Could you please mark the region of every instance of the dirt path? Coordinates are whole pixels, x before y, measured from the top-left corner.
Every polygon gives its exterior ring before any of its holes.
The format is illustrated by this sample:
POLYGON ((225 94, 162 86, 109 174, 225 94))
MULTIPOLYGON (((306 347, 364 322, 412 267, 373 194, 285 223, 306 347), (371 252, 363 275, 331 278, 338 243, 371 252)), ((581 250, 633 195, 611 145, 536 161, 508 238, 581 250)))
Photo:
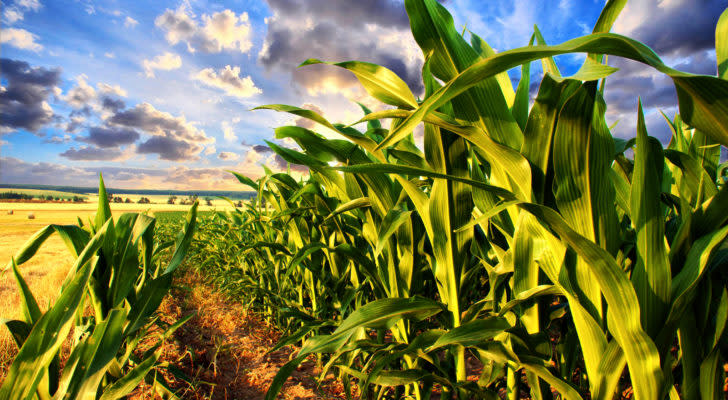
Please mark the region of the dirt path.
MULTIPOLYGON (((168 344, 160 361, 166 361, 176 366, 191 379, 187 382, 166 372, 164 377, 178 396, 183 399, 263 399, 275 374, 291 357, 293 349, 285 348, 266 355, 281 336, 275 329, 244 309, 241 304, 230 301, 191 274, 185 274, 176 284, 172 292, 160 307, 162 317, 170 323, 193 312, 198 313, 175 333, 175 340, 168 344)), ((317 388, 314 377, 319 376, 313 362, 306 362, 287 381, 279 399, 345 399, 341 384, 332 379, 327 380, 322 386, 317 388)), ((150 398, 151 388, 143 385, 134 398, 150 398)))

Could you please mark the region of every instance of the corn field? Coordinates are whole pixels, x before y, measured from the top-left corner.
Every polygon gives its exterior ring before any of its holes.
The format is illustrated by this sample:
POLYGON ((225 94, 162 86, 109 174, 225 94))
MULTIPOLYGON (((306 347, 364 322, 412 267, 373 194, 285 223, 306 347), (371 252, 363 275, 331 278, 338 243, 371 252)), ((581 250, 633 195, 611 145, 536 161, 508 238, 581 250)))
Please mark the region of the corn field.
POLYGON ((627 0, 608 0, 591 34, 550 46, 536 27, 527 46, 497 53, 478 35, 458 31, 448 10, 436 0, 404 0, 413 35, 424 56, 424 98, 417 98, 401 78, 383 66, 357 61, 329 63, 311 58, 300 66, 323 63, 350 71, 381 106, 374 112, 362 105, 362 118, 349 124, 333 123, 312 110, 277 104, 258 107, 312 120, 327 136, 299 126, 278 127, 274 137, 295 141, 297 149, 268 142, 272 150, 288 162, 309 168, 304 178, 268 170, 257 180, 231 172, 258 195, 240 208, 201 219, 195 239, 196 204, 175 243, 153 243, 154 218, 128 213, 113 222, 102 181, 97 218, 86 226, 49 226, 34 236, 9 265, 23 293, 24 320, 4 321, 21 348, 0 391, 0 399, 121 399, 145 379, 154 384, 160 346, 186 319, 162 328, 157 345, 140 354, 134 350, 157 322, 154 315, 189 247, 194 249, 191 265, 220 289, 259 312, 287 334, 276 346, 301 345, 299 353, 279 370, 265 398, 275 399, 286 380, 305 359, 319 363, 322 377, 332 373, 341 379, 349 397, 388 399, 614 399, 724 399, 725 364, 728 360, 728 165, 720 155, 728 144, 728 11, 723 13, 716 28, 717 76, 694 75, 669 68, 647 45, 609 32, 627 0), (633 139, 614 138, 606 121, 605 88, 616 68, 607 65, 608 56, 640 62, 673 80, 679 103, 679 114, 663 117, 673 133, 667 146, 648 134, 641 103, 633 139), (55 304, 42 314, 16 267, 29 259, 53 231, 59 234, 77 259, 55 304), (554 56, 585 52, 584 64, 573 76, 562 76, 554 56), (544 73, 535 99, 529 99, 530 64, 540 60, 544 73), (72 353, 61 372, 58 351, 70 332, 73 336, 72 353), (514 87, 506 71, 520 67, 521 81, 514 87), (163 267, 159 254, 175 245, 169 264, 163 267), (424 128, 424 145, 417 146, 414 131, 424 128))
MULTIPOLYGON (((362 106, 364 118, 349 125, 331 123, 312 110, 284 105, 258 106, 308 119, 339 137, 332 139, 297 125, 276 128, 275 138, 295 140, 298 149, 267 143, 285 161, 311 169, 305 179, 270 171, 256 181, 235 172, 240 182, 258 192, 255 200, 234 212, 216 214, 201 231, 199 267, 216 285, 254 307, 289 334, 277 346, 302 343, 300 353, 279 371, 266 397, 273 400, 289 375, 307 358, 315 357, 324 372, 338 374, 349 391, 355 381, 362 398, 459 398, 608 399, 633 396, 637 399, 721 399, 728 343, 725 328, 728 311, 728 186, 720 152, 728 143, 728 11, 722 15, 716 29, 717 76, 693 75, 669 68, 650 48, 632 39, 608 32, 627 1, 608 0, 591 34, 556 45, 547 45, 536 27, 528 46, 496 53, 479 36, 458 33, 447 10, 435 0, 405 0, 412 32, 424 55, 424 98, 419 100, 393 71, 370 63, 352 61, 327 64, 352 72, 370 95, 384 105, 377 113, 362 106), (627 58, 646 65, 672 78, 679 100, 679 114, 665 119, 673 134, 666 148, 647 132, 641 103, 632 140, 614 138, 605 120, 604 88, 615 69, 607 64, 607 56, 627 58), (587 52, 583 67, 573 76, 562 76, 553 56, 587 52), (529 101, 530 62, 540 60, 544 71, 536 99, 529 101), (521 68, 521 81, 514 89, 506 71, 521 68), (424 125, 424 147, 416 146, 413 131, 424 125)), ((301 66, 323 62, 311 58, 301 66)))
POLYGON ((123 399, 144 380, 157 388, 157 392, 173 394, 166 389, 166 384, 150 372, 163 367, 158 361, 163 344, 191 315, 168 326, 160 322, 155 313, 171 286, 173 273, 180 266, 189 248, 195 228, 197 204, 193 205, 176 240, 163 243, 154 242, 155 219, 144 214, 126 213, 113 220, 104 184, 101 178, 99 190, 99 203, 95 219, 86 225, 80 218, 77 225, 49 225, 35 234, 12 259, 7 269, 12 271, 21 292, 23 319, 2 321, 12 334, 19 350, 0 389, 0 399, 71 399, 106 400, 123 399), (61 237, 76 260, 62 285, 58 299, 43 313, 17 267, 32 258, 45 241, 55 232, 61 237), (62 361, 60 348, 70 341, 70 355, 62 361), (165 266, 163 262, 165 250, 170 248, 174 251, 165 266), (154 343, 142 351, 141 345, 144 340, 154 343))

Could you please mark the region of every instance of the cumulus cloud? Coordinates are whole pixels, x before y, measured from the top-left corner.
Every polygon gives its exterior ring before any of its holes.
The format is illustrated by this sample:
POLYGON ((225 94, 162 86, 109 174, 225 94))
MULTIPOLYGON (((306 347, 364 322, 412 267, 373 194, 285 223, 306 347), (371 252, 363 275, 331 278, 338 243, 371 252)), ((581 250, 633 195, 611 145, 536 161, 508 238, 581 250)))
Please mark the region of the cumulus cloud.
POLYGON ((63 99, 73 107, 76 108, 80 108, 85 106, 92 100, 96 98, 96 90, 86 82, 88 78, 86 75, 81 75, 76 78, 77 85, 71 89, 63 99))
POLYGON ((411 89, 418 95, 423 89, 420 77, 420 70, 423 62, 421 52, 411 35, 407 16, 402 3, 389 0, 377 0, 361 2, 318 0, 270 0, 269 4, 274 16, 267 19, 268 29, 263 46, 258 55, 259 60, 266 69, 293 73, 294 82, 310 94, 339 93, 344 89, 359 86, 356 80, 349 71, 318 65, 296 68, 302 61, 312 57, 328 61, 360 60, 376 63, 391 69, 407 82, 411 89))
POLYGON ((128 127, 141 129, 150 134, 159 136, 170 135, 186 140, 208 143, 213 141, 211 138, 207 137, 204 131, 198 129, 183 116, 175 117, 168 113, 155 109, 150 103, 141 103, 132 108, 119 112, 112 116, 108 121, 114 124, 128 127))
POLYGON ((715 26, 726 5, 725 0, 674 0, 670 1, 656 0, 642 0, 635 2, 628 2, 625 8, 616 21, 613 30, 618 33, 624 34, 646 43, 661 56, 682 55, 715 48, 715 26))
POLYGON ((144 154, 157 154, 162 160, 176 161, 195 160, 199 159, 199 153, 204 149, 203 145, 214 143, 214 138, 208 137, 203 130, 198 129, 183 116, 175 117, 168 113, 155 109, 151 104, 141 103, 132 108, 117 112, 107 120, 108 124, 130 128, 138 129, 153 136, 137 146, 137 152, 144 154))
POLYGON ((7 81, 7 87, 0 88, 0 132, 8 132, 17 129, 25 129, 36 133, 44 125, 52 121, 54 114, 47 101, 50 95, 55 93, 55 88, 60 83, 60 68, 49 69, 41 67, 32 67, 25 61, 2 58, 0 62, 0 68, 3 76, 7 81))
POLYGON ((236 50, 246 54, 252 46, 251 37, 251 28, 248 15, 245 11, 239 15, 228 9, 211 15, 203 14, 200 22, 195 20, 195 16, 184 5, 175 10, 168 9, 154 21, 156 25, 166 32, 166 38, 169 43, 174 45, 180 42, 185 42, 189 52, 201 51, 208 53, 216 53, 225 50, 236 50))
POLYGON ((225 151, 218 153, 218 158, 222 160, 236 160, 240 157, 239 156, 237 153, 229 152, 223 152, 225 151))
POLYGON ((166 52, 153 58, 152 60, 144 59, 142 63, 145 73, 146 77, 155 77, 154 70, 172 70, 180 68, 182 64, 181 56, 170 52, 166 52))
POLYGON ((0 30, 0 43, 6 44, 20 49, 29 50, 37 52, 43 49, 42 45, 36 42, 38 36, 24 29, 12 28, 8 28, 0 30))
POLYGON ((198 153, 204 148, 196 143, 182 140, 172 136, 154 136, 139 145, 136 151, 141 154, 156 154, 163 160, 179 162, 189 160, 195 160, 199 159, 198 153))
POLYGON ((34 11, 38 11, 42 6, 39 0, 18 0, 11 4, 7 6, 3 5, 4 9, 3 16, 7 24, 12 24, 16 22, 24 19, 25 12, 34 11))
POLYGON ((122 161, 127 159, 131 156, 129 152, 125 152, 119 149, 114 149, 100 148, 92 146, 82 146, 77 149, 72 147, 60 154, 60 156, 74 161, 122 161))
MULTIPOLYGON (((668 64, 680 70, 693 73, 715 75, 717 71, 714 49, 715 43, 715 27, 717 20, 725 6, 724 1, 714 0, 701 0, 697 1, 681 0, 662 1, 654 0, 644 0, 637 2, 629 2, 615 23, 613 30, 641 41, 652 48, 668 64)), ((613 133, 621 137, 633 137, 635 133, 637 105, 637 98, 641 99, 646 111, 646 118, 650 134, 658 138, 664 143, 669 142, 670 132, 668 126, 657 110, 663 110, 669 115, 677 111, 677 96, 671 80, 662 74, 639 63, 622 59, 616 58, 609 63, 621 69, 607 80, 605 95, 609 107, 607 116, 610 122, 620 121, 613 133)))
MULTIPOLYGON (((297 117, 294 122, 296 126, 302 127, 310 130, 314 129, 317 123, 307 118, 297 117)), ((324 112, 321 108, 314 104, 310 103, 306 103, 301 107, 315 112, 323 116, 324 112)))
POLYGON ((221 89, 228 95, 236 97, 245 98, 262 93, 262 90, 256 87, 252 79, 249 75, 243 78, 240 77, 240 66, 232 67, 228 65, 216 72, 211 68, 206 68, 198 72, 193 78, 209 86, 221 89))
POLYGON ((96 84, 96 88, 103 94, 111 94, 116 95, 122 97, 126 97, 126 90, 122 89, 120 85, 110 85, 107 83, 102 83, 100 82, 96 84))
POLYGON ((89 128, 88 136, 78 139, 101 148, 113 148, 133 143, 140 138, 139 133, 132 129, 110 126, 97 126, 89 128))
POLYGON ((124 21, 124 27, 127 28, 134 28, 137 24, 138 26, 138 21, 133 18, 129 17, 131 16, 126 16, 125 20, 124 21))

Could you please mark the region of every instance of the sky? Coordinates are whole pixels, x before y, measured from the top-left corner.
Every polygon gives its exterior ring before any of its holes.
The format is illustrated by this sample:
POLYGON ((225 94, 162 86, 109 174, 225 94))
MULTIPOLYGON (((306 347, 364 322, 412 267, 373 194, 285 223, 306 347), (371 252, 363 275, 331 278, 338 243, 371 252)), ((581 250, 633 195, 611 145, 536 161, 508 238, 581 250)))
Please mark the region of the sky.
MULTIPOLYGON (((175 1, 1 0, 0 13, 0 183, 95 186, 101 171, 108 187, 121 188, 200 190, 243 189, 228 169, 256 178, 262 174, 264 165, 275 171, 288 167, 264 142, 274 140, 274 127, 296 125, 319 130, 306 121, 268 110, 250 111, 263 104, 289 104, 318 111, 333 122, 352 123, 362 116, 357 101, 378 110, 379 104, 368 96, 351 74, 335 67, 319 65, 296 68, 309 57, 329 61, 357 60, 377 63, 393 70, 406 81, 415 94, 422 94, 421 71, 423 56, 411 34, 403 0, 237 0, 222 2, 199 0, 175 1)), ((612 31, 638 39, 652 48, 669 65, 691 73, 716 75, 714 27, 720 14, 728 5, 728 0, 630 0, 612 31)), ((536 23, 550 45, 590 33, 605 0, 448 0, 442 2, 452 14, 457 28, 476 33, 498 51, 527 45, 536 23)), ((666 144, 670 133, 660 111, 671 117, 677 112, 677 98, 669 79, 635 62, 613 58, 608 63, 621 69, 606 81, 607 122, 617 124, 611 133, 622 138, 634 137, 638 96, 645 106, 648 131, 666 144)), ((555 60, 564 74, 576 72, 584 55, 564 55, 555 60)), ((541 77, 540 63, 532 63, 531 93, 535 96, 541 77)), ((516 86, 521 72, 516 69, 508 72, 516 86)))

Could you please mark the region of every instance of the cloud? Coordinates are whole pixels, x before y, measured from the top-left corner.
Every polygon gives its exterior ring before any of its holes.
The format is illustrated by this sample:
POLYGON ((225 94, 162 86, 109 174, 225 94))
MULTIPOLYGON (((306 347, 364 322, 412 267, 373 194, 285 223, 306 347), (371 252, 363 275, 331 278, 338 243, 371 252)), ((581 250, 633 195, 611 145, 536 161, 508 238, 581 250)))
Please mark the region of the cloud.
POLYGON ((6 6, 3 3, 4 9, 3 16, 7 24, 12 24, 20 20, 23 20, 26 12, 33 11, 38 11, 43 5, 37 0, 17 0, 12 5, 6 6))
POLYGON ((60 154, 60 156, 74 161, 122 161, 127 159, 131 156, 129 152, 125 152, 117 148, 113 149, 108 149, 89 146, 83 146, 77 149, 72 147, 60 154))
POLYGON ((216 72, 211 68, 206 68, 198 72, 193 78, 209 86, 218 88, 223 90, 227 95, 236 97, 245 98, 262 93, 262 90, 256 87, 250 76, 240 78, 240 66, 232 67, 228 65, 216 72))
POLYGON ((245 11, 239 16, 229 9, 209 15, 204 14, 199 22, 195 20, 195 15, 189 12, 184 5, 175 10, 168 9, 155 20, 155 24, 165 32, 167 41, 173 45, 182 42, 186 43, 189 52, 201 51, 208 53, 216 53, 226 50, 236 50, 246 54, 252 46, 251 37, 251 28, 248 15, 245 11))
POLYGON ((137 147, 137 152, 141 154, 156 154, 163 160, 180 162, 190 160, 195 160, 199 159, 198 153, 204 148, 198 144, 178 139, 173 136, 155 136, 142 143, 137 147))
POLYGON ((0 132, 6 132, 18 129, 25 129, 36 133, 44 125, 52 121, 54 114, 46 100, 55 90, 60 81, 61 68, 48 69, 41 67, 32 67, 25 61, 2 58, 0 62, 0 69, 7 82, 7 87, 0 89, 0 132))
POLYGON ((139 133, 132 129, 109 126, 97 126, 89 128, 88 136, 78 139, 101 148, 112 148, 133 143, 140 138, 139 133))
POLYGON ((97 83, 97 88, 101 93, 106 94, 111 94, 116 95, 122 97, 127 97, 127 92, 118 85, 112 85, 104 83, 97 83))
MULTIPOLYGON (((295 119, 295 125, 301 127, 311 130, 314 129, 317 123, 307 118, 300 117, 295 119)), ((323 116, 324 112, 321 108, 314 104, 310 103, 306 103, 301 107, 315 112, 322 116, 323 116)))
POLYGON ((402 3, 388 0, 379 0, 351 2, 320 0, 269 0, 273 16, 266 19, 268 30, 263 46, 258 55, 259 61, 268 71, 275 70, 292 73, 294 82, 310 94, 339 93, 346 89, 359 88, 359 84, 351 73, 334 67, 318 65, 296 68, 303 60, 315 58, 330 61, 361 60, 382 65, 394 71, 408 84, 416 95, 423 91, 420 75, 420 70, 423 62, 421 52, 411 35, 407 16, 402 3))
POLYGON ((115 53, 111 52, 105 52, 104 55, 107 58, 111 58, 111 59, 115 58, 115 53))
POLYGON ((657 0, 641 0, 636 2, 628 2, 625 8, 616 21, 614 27, 614 32, 627 35, 645 43, 662 56, 691 53, 715 48, 715 26, 726 5, 725 0, 675 0, 671 1, 657 0))
POLYGON ((133 18, 129 17, 131 16, 126 16, 125 20, 124 21, 124 27, 127 28, 134 28, 137 24, 138 26, 138 21, 133 18))
POLYGON ((237 140, 238 139, 230 123, 226 121, 222 121, 221 126, 223 133, 224 139, 228 141, 233 142, 237 140))
POLYGON ((214 143, 214 138, 208 137, 203 130, 198 129, 183 116, 175 117, 168 113, 157 110, 151 105, 147 103, 141 103, 132 108, 117 112, 106 121, 111 125, 122 126, 129 128, 139 129, 152 136, 137 147, 137 152, 143 154, 157 154, 161 160, 176 161, 197 160, 205 144, 214 143))
POLYGON ((214 139, 207 137, 204 131, 198 129, 192 124, 188 122, 184 116, 175 117, 168 113, 155 109, 150 103, 141 103, 132 108, 117 113, 110 118, 109 122, 114 124, 128 127, 141 129, 149 134, 159 136, 170 135, 181 139, 206 143, 212 143, 214 139))
POLYGON ((172 70, 180 68, 182 64, 181 56, 170 52, 166 52, 153 58, 151 61, 147 59, 143 60, 142 65, 144 69, 146 77, 154 77, 154 70, 172 70))
POLYGON ((77 85, 69 91, 67 95, 63 99, 73 107, 76 108, 80 108, 88 104, 92 100, 96 98, 96 90, 86 82, 87 76, 85 75, 81 75, 76 78, 77 85))
POLYGON ((240 156, 236 153, 230 152, 221 152, 218 154, 218 158, 222 160, 237 160, 239 157, 240 156))
POLYGON ((114 99, 110 97, 104 96, 101 100, 101 106, 106 110, 117 112, 124 109, 126 105, 123 100, 119 99, 114 99))
POLYGON ((42 45, 34 41, 39 38, 38 36, 24 29, 11 28, 8 28, 0 30, 0 42, 21 49, 37 52, 43 49, 42 45))
POLYGON ((47 162, 33 163, 10 157, 0 157, 0 182, 21 184, 25 183, 53 185, 66 185, 94 187, 98 184, 98 174, 102 172, 107 188, 123 188, 127 189, 144 188, 165 188, 183 190, 245 190, 233 175, 220 168, 190 168, 183 166, 164 168, 135 168, 112 166, 93 166, 79 167, 47 162))
POLYGON ((273 153, 273 151, 269 146, 261 145, 254 145, 251 149, 258 153, 263 154, 269 153, 273 153))

